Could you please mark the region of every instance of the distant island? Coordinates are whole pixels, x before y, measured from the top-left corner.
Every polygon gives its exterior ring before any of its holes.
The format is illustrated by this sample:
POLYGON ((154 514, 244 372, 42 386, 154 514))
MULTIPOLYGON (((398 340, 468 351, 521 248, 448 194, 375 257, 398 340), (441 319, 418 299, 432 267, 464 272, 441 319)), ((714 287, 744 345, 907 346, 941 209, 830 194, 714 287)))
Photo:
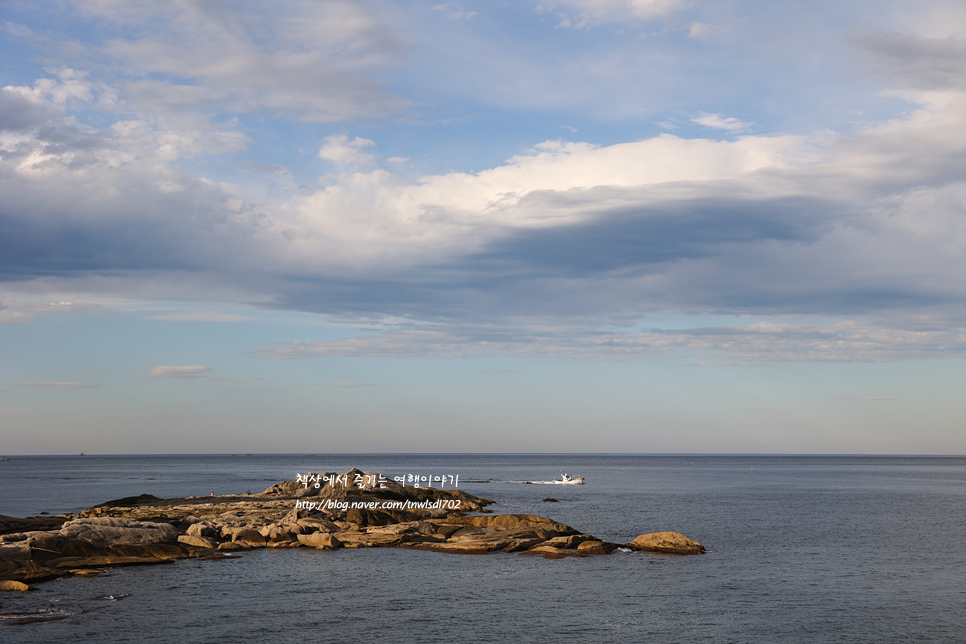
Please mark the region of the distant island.
POLYGON ((90 575, 107 566, 160 564, 186 558, 217 559, 256 548, 310 548, 328 550, 341 548, 400 547, 458 554, 484 554, 498 551, 556 558, 610 554, 619 548, 673 554, 703 554, 703 545, 675 532, 644 533, 628 544, 610 543, 543 516, 519 514, 494 514, 486 508, 495 502, 454 489, 406 486, 375 473, 353 469, 345 473, 309 473, 292 481, 282 481, 257 494, 160 499, 146 494, 107 502, 75 515, 44 516, 22 519, 0 516, 0 590, 28 590, 28 584, 70 575, 90 575))

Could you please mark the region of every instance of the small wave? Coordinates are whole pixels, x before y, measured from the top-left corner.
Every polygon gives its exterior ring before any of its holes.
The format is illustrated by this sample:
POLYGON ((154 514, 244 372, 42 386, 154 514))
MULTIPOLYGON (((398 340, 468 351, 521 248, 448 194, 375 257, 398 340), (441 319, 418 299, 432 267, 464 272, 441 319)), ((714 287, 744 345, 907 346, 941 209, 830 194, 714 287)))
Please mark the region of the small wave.
POLYGON ((125 598, 130 596, 130 594, 120 594, 116 595, 107 595, 96 598, 100 600, 111 601, 118 601, 125 598))
POLYGON ((76 614, 62 611, 56 611, 49 609, 45 609, 36 611, 0 613, 0 623, 9 626, 54 621, 65 619, 76 614))

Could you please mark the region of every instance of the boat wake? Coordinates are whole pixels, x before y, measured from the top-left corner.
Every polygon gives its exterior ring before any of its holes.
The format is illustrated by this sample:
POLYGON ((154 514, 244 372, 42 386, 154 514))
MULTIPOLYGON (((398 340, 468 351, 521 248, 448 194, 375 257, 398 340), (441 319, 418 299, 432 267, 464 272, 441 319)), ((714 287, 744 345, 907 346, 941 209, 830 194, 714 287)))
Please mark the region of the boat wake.
POLYGON ((575 476, 573 477, 563 472, 561 478, 548 481, 507 481, 507 483, 522 484, 551 485, 552 484, 577 485, 585 483, 583 477, 575 476))

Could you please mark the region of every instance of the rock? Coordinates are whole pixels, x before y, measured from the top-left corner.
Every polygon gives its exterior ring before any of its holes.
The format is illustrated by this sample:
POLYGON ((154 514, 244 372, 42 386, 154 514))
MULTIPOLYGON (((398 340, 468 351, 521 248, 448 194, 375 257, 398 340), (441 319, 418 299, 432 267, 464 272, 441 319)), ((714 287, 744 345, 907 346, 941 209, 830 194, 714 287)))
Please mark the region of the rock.
POLYGON ((317 531, 326 532, 337 532, 341 528, 335 523, 328 520, 317 518, 303 518, 297 520, 296 524, 305 533, 317 531))
POLYGON ((18 518, 4 515, 0 515, 0 535, 9 535, 13 533, 22 533, 32 531, 58 530, 67 519, 63 516, 39 516, 23 518, 18 518))
POLYGON ((296 539, 298 534, 302 534, 302 529, 297 526, 293 526, 299 530, 296 534, 292 532, 288 526, 280 526, 275 524, 271 524, 260 529, 259 533, 266 538, 267 542, 272 543, 286 541, 292 541, 296 539))
POLYGON ((449 538, 458 539, 469 537, 476 535, 481 535, 487 532, 484 528, 475 526, 466 526, 459 529, 449 535, 449 538))
POLYGON ((390 514, 381 510, 367 509, 348 509, 346 516, 346 520, 350 523, 356 524, 362 527, 371 526, 383 526, 399 522, 390 514))
POLYGON ((554 498, 546 498, 541 501, 543 502, 558 502, 558 500, 554 498))
POLYGON ((95 508, 108 507, 133 507, 156 501, 162 500, 155 496, 148 494, 142 494, 138 496, 133 496, 106 502, 93 507, 95 508))
POLYGON ((510 553, 515 552, 525 551, 534 546, 544 543, 544 540, 540 538, 532 538, 530 539, 524 539, 511 541, 510 545, 504 548, 504 552, 510 553))
POLYGON ((578 534, 578 531, 564 524, 556 522, 548 518, 535 515, 515 514, 503 514, 499 515, 466 517, 457 517, 441 520, 439 524, 462 525, 484 527, 520 527, 539 528, 549 532, 557 533, 548 538, 554 536, 578 534))
POLYGON ((601 554, 610 554, 622 546, 621 544, 607 542, 593 541, 586 541, 579 544, 577 548, 577 552, 584 554, 592 554, 596 555, 601 554))
POLYGON ((176 542, 178 535, 177 529, 167 523, 142 522, 126 518, 120 518, 99 517, 97 518, 82 518, 66 522, 61 529, 60 534, 66 537, 70 537, 93 543, 114 544, 147 544, 171 542, 176 542))
POLYGON ((673 532, 660 532, 640 535, 633 541, 626 546, 636 550, 677 554, 700 554, 706 551, 701 544, 690 539, 679 533, 673 532))
POLYGON ((177 542, 205 548, 216 548, 218 544, 213 540, 208 538, 191 535, 179 535, 177 542))
POLYGON ((542 555, 548 559, 557 559, 565 557, 586 557, 586 554, 575 552, 571 550, 544 545, 537 545, 519 554, 524 555, 542 555))
POLYGON ((249 528, 242 528, 235 531, 232 535, 232 542, 242 542, 251 546, 264 546, 266 543, 266 539, 259 531, 249 528))
POLYGON ((186 531, 187 535, 198 537, 214 538, 218 537, 218 530, 208 522, 200 522, 198 523, 194 523, 189 526, 186 531))
POLYGON ((589 535, 572 535, 568 536, 562 536, 553 538, 546 541, 544 545, 566 549, 575 549, 581 544, 588 541, 593 541, 596 539, 589 535))
POLYGON ((52 564, 56 563, 56 567, 62 573, 78 568, 97 568, 111 566, 154 565, 174 562, 174 558, 163 559, 150 556, 143 557, 133 556, 97 556, 84 558, 78 557, 66 557, 59 560, 49 562, 52 564))
POLYGON ((72 575, 82 577, 90 577, 97 576, 103 573, 105 571, 94 569, 73 569, 69 571, 72 575))
POLYGON ((444 538, 448 538, 463 529, 460 525, 438 525, 434 534, 439 537, 444 538))
POLYGON ((240 542, 225 542, 217 545, 217 550, 222 551, 231 552, 244 551, 252 548, 240 542))
POLYGON ((504 549, 511 545, 511 541, 507 539, 468 539, 470 538, 453 543, 409 543, 401 544, 407 547, 428 550, 439 552, 458 554, 485 554, 504 549))
POLYGON ((0 581, 0 591, 22 592, 34 589, 27 584, 19 581, 9 580, 0 581))
POLYGON ((342 547, 344 543, 330 533, 320 533, 304 534, 298 535, 298 542, 308 547, 325 550, 336 549, 342 547))

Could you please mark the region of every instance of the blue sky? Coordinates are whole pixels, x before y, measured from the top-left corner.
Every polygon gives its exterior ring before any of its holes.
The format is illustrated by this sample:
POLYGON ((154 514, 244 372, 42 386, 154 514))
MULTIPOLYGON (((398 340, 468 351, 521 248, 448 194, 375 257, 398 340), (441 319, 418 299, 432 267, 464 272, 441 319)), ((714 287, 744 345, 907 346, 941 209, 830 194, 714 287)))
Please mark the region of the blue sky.
POLYGON ((0 453, 417 452, 633 452, 966 454, 966 115, 966 8, 960 2, 685 2, 677 0, 583 0, 496 2, 233 2, 65 0, 48 3, 5 1, 0 9, 0 302, 0 453))

